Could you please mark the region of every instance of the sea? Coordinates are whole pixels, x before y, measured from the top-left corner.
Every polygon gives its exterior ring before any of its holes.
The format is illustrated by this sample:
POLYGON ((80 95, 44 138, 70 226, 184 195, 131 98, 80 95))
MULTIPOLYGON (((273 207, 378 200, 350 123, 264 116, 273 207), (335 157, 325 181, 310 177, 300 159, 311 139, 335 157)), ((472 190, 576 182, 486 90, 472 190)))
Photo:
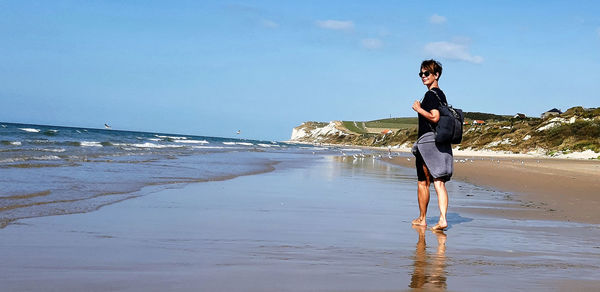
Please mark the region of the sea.
MULTIPOLYGON (((181 184, 221 180, 272 171, 275 165, 282 162, 317 159, 322 154, 340 154, 345 149, 337 147, 326 147, 282 142, 161 133, 10 123, 0 123, 0 228, 22 218, 89 212, 106 205, 142 195, 141 190, 148 186, 169 186, 181 184)), ((347 153, 357 149, 346 149, 347 153)))

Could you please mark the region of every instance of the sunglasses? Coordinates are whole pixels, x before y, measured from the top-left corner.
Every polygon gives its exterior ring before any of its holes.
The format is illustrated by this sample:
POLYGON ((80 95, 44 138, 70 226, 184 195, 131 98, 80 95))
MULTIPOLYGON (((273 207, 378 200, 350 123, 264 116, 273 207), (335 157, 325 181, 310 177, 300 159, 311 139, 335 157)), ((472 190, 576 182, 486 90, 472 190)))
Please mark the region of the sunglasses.
POLYGON ((419 77, 421 77, 422 79, 423 76, 428 77, 431 73, 428 71, 423 71, 425 72, 420 72, 418 73, 419 77))

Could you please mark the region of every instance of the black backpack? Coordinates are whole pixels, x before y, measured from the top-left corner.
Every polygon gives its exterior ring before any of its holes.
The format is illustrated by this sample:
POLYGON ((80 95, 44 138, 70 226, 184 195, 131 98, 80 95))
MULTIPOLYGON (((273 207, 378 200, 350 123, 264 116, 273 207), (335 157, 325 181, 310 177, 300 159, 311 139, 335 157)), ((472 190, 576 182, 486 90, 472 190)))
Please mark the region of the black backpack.
POLYGON ((458 144, 462 142, 463 127, 464 115, 462 109, 456 109, 446 103, 443 103, 438 94, 434 90, 430 90, 435 94, 438 99, 440 103, 440 107, 438 109, 440 113, 440 118, 435 129, 428 123, 432 129, 435 134, 435 141, 438 143, 445 143, 458 144))

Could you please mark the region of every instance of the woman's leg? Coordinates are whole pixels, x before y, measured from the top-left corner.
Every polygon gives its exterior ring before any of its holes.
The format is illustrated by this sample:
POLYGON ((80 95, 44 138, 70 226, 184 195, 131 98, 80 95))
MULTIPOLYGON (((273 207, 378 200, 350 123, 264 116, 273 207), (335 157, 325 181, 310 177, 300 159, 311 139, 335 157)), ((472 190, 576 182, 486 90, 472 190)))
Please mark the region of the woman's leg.
POLYGON ((428 170, 425 164, 417 162, 417 167, 421 168, 422 172, 418 174, 419 177, 417 193, 418 193, 419 217, 413 220, 411 224, 422 226, 426 226, 426 215, 429 201, 430 197, 430 188, 431 178, 428 170))
POLYGON ((442 230, 448 227, 446 217, 448 206, 448 196, 447 191, 445 185, 445 181, 440 179, 434 179, 434 187, 436 191, 438 197, 438 201, 440 212, 440 217, 437 225, 431 229, 438 230, 442 230))

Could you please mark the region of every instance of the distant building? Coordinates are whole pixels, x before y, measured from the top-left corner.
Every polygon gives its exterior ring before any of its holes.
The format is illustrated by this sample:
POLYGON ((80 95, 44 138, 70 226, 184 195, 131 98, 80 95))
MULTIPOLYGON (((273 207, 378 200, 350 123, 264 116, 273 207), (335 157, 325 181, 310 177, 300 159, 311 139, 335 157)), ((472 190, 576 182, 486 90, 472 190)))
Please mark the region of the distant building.
POLYGON ((485 124, 485 121, 481 120, 473 120, 473 125, 481 125, 485 124))
POLYGON ((524 119, 526 118, 526 115, 521 113, 517 113, 514 117, 513 115, 513 118, 524 119))
POLYGON ((463 123, 463 125, 469 125, 470 123, 470 122, 465 120, 463 123))
POLYGON ((380 133, 384 135, 390 134, 393 134, 393 131, 389 129, 385 129, 387 130, 384 130, 380 133))
POLYGON ((541 118, 544 119, 551 116, 556 116, 562 114, 562 113, 563 112, 558 109, 554 108, 541 114, 541 118))

